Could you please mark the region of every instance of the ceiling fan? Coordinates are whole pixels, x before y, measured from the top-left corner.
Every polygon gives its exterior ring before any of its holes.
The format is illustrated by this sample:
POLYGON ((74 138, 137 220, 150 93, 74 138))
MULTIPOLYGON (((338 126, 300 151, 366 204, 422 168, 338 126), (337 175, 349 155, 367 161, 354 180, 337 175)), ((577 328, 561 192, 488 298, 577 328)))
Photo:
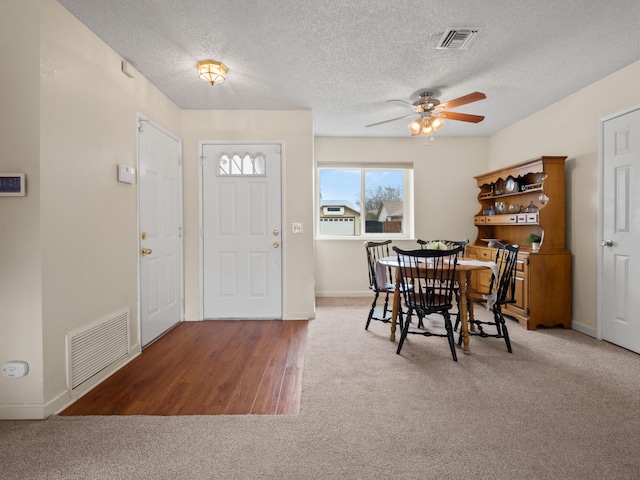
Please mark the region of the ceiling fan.
POLYGON ((402 100, 390 100, 387 102, 395 102, 412 109, 413 113, 399 117, 367 125, 364 127, 371 127, 411 117, 419 117, 408 125, 410 131, 412 136, 421 135, 427 136, 440 129, 444 124, 444 120, 452 120, 476 123, 480 122, 485 118, 483 116, 452 112, 447 110, 487 98, 485 94, 480 92, 476 92, 442 103, 438 99, 433 97, 431 92, 426 91, 420 94, 419 99, 412 103, 402 100))

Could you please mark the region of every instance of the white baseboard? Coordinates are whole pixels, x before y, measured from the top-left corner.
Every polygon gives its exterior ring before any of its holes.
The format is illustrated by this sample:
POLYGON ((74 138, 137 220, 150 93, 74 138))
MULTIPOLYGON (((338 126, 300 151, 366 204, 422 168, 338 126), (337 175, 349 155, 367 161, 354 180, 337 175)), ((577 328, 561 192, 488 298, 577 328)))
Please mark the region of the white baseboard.
POLYGON ((286 317, 282 320, 307 320, 314 319, 315 317, 315 313, 313 312, 289 312, 286 317))
POLYGON ((8 404, 4 405, 0 405, 0 420, 41 420, 46 418, 45 413, 45 409, 43 404, 8 404))
POLYGON ((571 325, 572 329, 584 334, 588 335, 594 338, 597 338, 597 332, 595 328, 594 327, 590 327, 580 323, 573 321, 571 325))
POLYGON ((53 399, 46 403, 44 408, 45 418, 46 418, 58 412, 63 410, 67 406, 71 404, 69 394, 67 389, 66 389, 60 393, 53 399))
POLYGON ((316 297, 370 297, 373 295, 371 290, 366 290, 364 291, 324 291, 316 292, 316 297))

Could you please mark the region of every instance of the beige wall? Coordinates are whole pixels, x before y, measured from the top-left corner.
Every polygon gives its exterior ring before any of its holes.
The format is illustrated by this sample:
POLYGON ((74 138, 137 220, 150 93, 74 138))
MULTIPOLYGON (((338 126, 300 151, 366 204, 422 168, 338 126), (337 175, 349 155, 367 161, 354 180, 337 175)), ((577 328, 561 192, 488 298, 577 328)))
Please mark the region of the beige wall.
POLYGON ((4 67, 0 71, 0 170, 4 173, 25 173, 27 180, 27 197, 0 197, 0 298, 0 365, 12 360, 28 361, 32 370, 27 377, 10 379, 0 375, 0 418, 6 418, 5 413, 13 405, 21 405, 25 415, 38 416, 43 402, 42 325, 40 206, 39 115, 39 11, 37 2, 5 1, 0 9, 0 62, 4 67))
POLYGON ((302 319, 313 318, 315 314, 315 290, 313 268, 313 196, 309 194, 313 189, 313 123, 311 111, 207 111, 187 110, 182 113, 183 135, 183 163, 185 283, 185 319, 190 320, 200 319, 199 306, 199 210, 198 185, 200 170, 198 145, 200 141, 255 142, 283 142, 283 222, 282 227, 284 298, 284 319, 302 319), (294 235, 290 233, 292 222, 303 223, 303 233, 294 235))
POLYGON ((66 358, 65 337, 67 333, 125 309, 129 309, 132 353, 139 351, 138 290, 137 186, 116 182, 116 167, 119 163, 137 167, 137 114, 143 113, 172 132, 181 133, 180 110, 134 69, 129 69, 134 75, 133 80, 121 72, 121 58, 54 0, 41 1, 41 116, 42 246, 44 361, 44 388, 45 410, 49 412, 69 400, 66 388, 66 358))
POLYGON ((492 136, 489 140, 489 167, 493 169, 542 155, 567 155, 568 159, 566 164, 567 248, 572 252, 573 264, 573 327, 591 335, 596 335, 597 254, 599 235, 597 225, 598 191, 598 119, 634 105, 640 104, 640 62, 636 62, 492 136))
MULTIPOLYGON (((139 350, 138 323, 137 187, 116 182, 116 164, 121 163, 135 167, 137 162, 137 115, 139 111, 177 134, 181 133, 180 110, 132 68, 134 80, 121 73, 121 58, 58 4, 55 0, 28 1, 8 2, 15 10, 9 15, 2 15, 2 35, 12 35, 11 41, 2 41, 2 46, 21 44, 20 55, 4 62, 13 66, 3 71, 13 89, 3 88, 3 121, 10 128, 2 128, 2 170, 26 171, 28 178, 28 196, 0 203, 3 218, 13 218, 17 229, 2 231, 3 271, 0 282, 10 281, 12 286, 1 289, 3 312, 12 312, 1 321, 10 334, 0 336, 0 363, 15 359, 27 361, 30 365, 29 375, 20 379, 0 379, 0 418, 43 418, 68 403, 70 395, 66 388, 66 333, 128 308, 131 315, 132 356, 139 350), (16 272, 22 279, 18 282, 5 271, 16 272), (15 64, 18 58, 24 65, 15 64)), ((0 47, 0 55, 10 55, 13 51, 0 47)))
MULTIPOLYGON (((341 138, 317 137, 315 143, 315 160, 325 166, 337 162, 372 164, 412 163, 414 168, 415 237, 393 243, 403 248, 415 246, 415 238, 430 239, 437 238, 457 239, 468 238, 474 242, 478 232, 473 223, 473 216, 480 210, 473 176, 487 170, 487 138, 475 138, 440 137, 428 142, 427 148, 422 138, 341 138)), ((369 295, 365 253, 362 238, 348 238, 336 240, 317 240, 315 261, 316 275, 316 292, 318 296, 354 296, 369 295)))

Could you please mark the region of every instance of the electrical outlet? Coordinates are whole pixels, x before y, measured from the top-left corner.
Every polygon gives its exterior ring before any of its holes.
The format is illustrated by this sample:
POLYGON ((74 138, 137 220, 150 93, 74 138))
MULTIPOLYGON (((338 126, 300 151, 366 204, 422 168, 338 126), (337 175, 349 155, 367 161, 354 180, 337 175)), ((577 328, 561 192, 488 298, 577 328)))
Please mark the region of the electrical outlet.
POLYGON ((292 223, 292 233, 295 234, 299 234, 303 233, 303 228, 302 223, 292 223))

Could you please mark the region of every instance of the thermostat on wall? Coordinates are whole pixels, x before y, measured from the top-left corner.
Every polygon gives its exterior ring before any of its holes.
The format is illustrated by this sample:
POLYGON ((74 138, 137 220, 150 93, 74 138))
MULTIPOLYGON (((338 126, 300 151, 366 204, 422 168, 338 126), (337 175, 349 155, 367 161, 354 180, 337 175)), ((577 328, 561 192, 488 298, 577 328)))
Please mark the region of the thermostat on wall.
POLYGON ((24 173, 4 173, 0 175, 0 196, 22 196, 26 195, 26 182, 24 173))

